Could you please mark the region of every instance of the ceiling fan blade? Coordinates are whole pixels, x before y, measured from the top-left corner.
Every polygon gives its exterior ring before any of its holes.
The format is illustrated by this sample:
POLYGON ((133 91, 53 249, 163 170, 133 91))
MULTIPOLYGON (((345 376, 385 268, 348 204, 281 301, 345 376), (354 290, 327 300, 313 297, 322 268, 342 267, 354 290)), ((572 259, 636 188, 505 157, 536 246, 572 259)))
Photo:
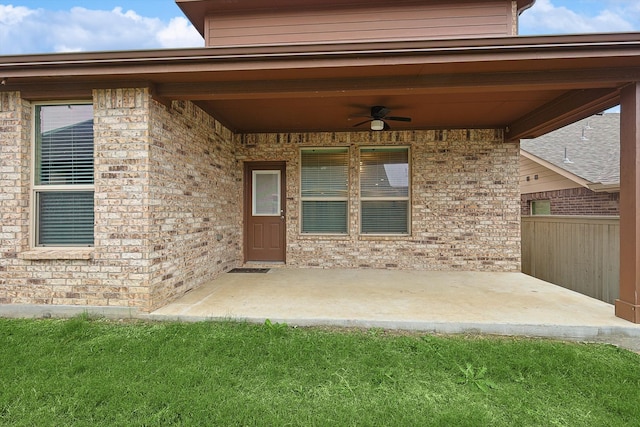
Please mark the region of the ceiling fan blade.
POLYGON ((391 128, 391 126, 386 122, 384 122, 384 125, 383 130, 386 131, 390 130, 391 128))
POLYGON ((383 106, 373 106, 371 109, 371 116, 375 119, 381 119, 385 117, 391 110, 383 106))
POLYGON ((353 126, 353 127, 357 127, 362 125, 371 121, 372 120, 366 120, 364 121, 363 121, 354 125, 353 126))
POLYGON ((411 122, 412 119, 408 117, 397 117, 391 116, 389 117, 385 117, 385 120, 400 121, 407 122, 411 122))

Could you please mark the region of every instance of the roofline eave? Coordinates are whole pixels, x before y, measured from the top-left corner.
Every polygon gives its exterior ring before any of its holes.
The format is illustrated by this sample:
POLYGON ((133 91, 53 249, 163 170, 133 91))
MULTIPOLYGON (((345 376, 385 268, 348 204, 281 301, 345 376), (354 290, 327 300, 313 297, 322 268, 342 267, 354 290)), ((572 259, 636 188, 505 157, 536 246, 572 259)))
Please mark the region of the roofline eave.
POLYGON ((353 66, 360 67, 382 65, 489 62, 621 57, 637 57, 640 46, 640 32, 627 33, 591 34, 552 36, 523 36, 474 39, 418 40, 278 45, 241 46, 148 50, 38 54, 0 56, 0 78, 51 76, 51 69, 59 70, 64 76, 85 75, 88 68, 92 70, 89 74, 133 74, 140 71, 135 68, 143 66, 149 71, 159 73, 178 72, 198 64, 206 64, 208 68, 213 70, 217 67, 231 67, 256 69, 281 68, 295 66, 310 68, 353 66))
POLYGON ((596 183, 588 184, 588 188, 594 192, 598 193, 601 192, 611 193, 620 192, 620 182, 612 183, 603 183, 600 182, 596 183))
POLYGON ((593 183, 567 170, 557 166, 552 163, 545 160, 533 154, 532 154, 521 148, 519 153, 524 157, 534 162, 539 164, 544 167, 583 187, 590 189, 590 187, 593 183))

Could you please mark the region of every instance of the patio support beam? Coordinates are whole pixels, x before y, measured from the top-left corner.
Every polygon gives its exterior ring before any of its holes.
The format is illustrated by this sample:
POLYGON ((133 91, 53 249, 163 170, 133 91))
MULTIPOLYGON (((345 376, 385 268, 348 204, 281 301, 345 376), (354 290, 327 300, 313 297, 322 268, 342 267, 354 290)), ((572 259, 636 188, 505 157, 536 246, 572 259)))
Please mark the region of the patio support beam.
POLYGON ((615 301, 615 312, 616 316, 635 323, 640 323, 640 82, 636 82, 623 88, 621 92, 620 155, 620 282, 620 298, 615 301))
POLYGON ((571 91, 553 100, 514 122, 508 126, 505 135, 505 141, 516 141, 527 138, 534 138, 592 115, 601 112, 618 104, 619 100, 619 92, 614 89, 592 89, 590 90, 577 90, 571 91))
POLYGON ((157 84, 157 94, 173 99, 204 100, 257 99, 265 99, 285 97, 306 98, 311 94, 317 95, 347 97, 364 94, 393 95, 400 93, 440 94, 459 93, 485 93, 523 91, 556 90, 561 91, 574 90, 577 94, 582 90, 601 89, 605 94, 616 89, 621 82, 634 80, 640 77, 640 67, 629 70, 559 70, 547 70, 543 73, 519 72, 425 74, 416 76, 403 74, 381 77, 372 76, 355 78, 351 77, 315 79, 278 79, 268 80, 254 76, 245 80, 229 80, 198 82, 170 82, 157 84))

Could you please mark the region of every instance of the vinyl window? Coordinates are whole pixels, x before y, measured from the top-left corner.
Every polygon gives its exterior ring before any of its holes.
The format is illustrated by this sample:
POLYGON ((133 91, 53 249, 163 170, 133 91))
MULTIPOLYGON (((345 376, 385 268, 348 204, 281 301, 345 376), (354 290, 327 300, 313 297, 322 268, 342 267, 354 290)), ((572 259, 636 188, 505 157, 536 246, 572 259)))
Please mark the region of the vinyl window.
POLYGON ((382 148, 362 148, 360 152, 360 210, 361 214, 360 227, 362 234, 409 234, 410 201, 409 192, 409 149, 405 147, 384 147, 382 148))
POLYGON ((301 149, 301 233, 320 234, 348 234, 348 185, 349 155, 348 148, 334 148, 330 149, 301 149))
POLYGON ((34 240, 36 246, 92 246, 94 242, 94 159, 93 108, 91 104, 78 103, 62 104, 36 105, 34 111, 35 154, 34 158, 33 191, 35 227, 34 240))

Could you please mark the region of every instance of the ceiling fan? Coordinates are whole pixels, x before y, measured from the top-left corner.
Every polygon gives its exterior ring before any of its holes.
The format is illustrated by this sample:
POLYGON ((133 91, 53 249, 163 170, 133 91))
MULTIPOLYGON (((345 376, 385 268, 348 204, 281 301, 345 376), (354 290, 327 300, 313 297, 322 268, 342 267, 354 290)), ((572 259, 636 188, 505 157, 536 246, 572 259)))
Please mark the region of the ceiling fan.
POLYGON ((412 122, 410 117, 386 116, 392 111, 388 108, 383 106, 372 106, 369 116, 358 116, 361 117, 368 117, 368 120, 363 121, 354 125, 353 128, 369 122, 371 123, 371 130, 378 131, 385 130, 389 130, 390 126, 385 121, 393 121, 412 122))

